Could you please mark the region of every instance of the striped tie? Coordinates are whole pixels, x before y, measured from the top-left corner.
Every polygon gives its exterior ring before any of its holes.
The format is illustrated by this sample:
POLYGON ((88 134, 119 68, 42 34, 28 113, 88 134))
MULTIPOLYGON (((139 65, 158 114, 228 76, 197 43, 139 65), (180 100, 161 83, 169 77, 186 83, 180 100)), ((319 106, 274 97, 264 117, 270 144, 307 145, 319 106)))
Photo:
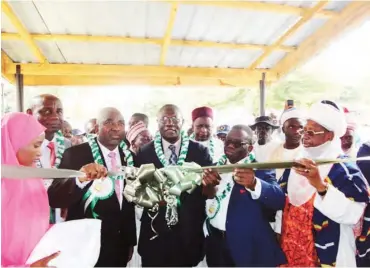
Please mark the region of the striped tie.
POLYGON ((169 164, 172 165, 177 165, 177 162, 178 158, 176 152, 176 146, 174 145, 169 145, 169 147, 168 147, 171 151, 171 155, 169 159, 169 164))

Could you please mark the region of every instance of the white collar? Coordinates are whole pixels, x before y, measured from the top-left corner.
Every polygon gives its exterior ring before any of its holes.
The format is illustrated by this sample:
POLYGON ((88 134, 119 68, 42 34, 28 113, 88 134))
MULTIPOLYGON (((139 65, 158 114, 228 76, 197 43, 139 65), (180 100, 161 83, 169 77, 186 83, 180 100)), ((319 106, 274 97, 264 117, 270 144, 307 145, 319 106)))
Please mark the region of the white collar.
POLYGON ((118 145, 115 149, 111 151, 99 142, 97 138, 97 140, 98 144, 101 150, 104 157, 104 158, 108 157, 109 153, 113 152, 116 153, 116 156, 119 155, 118 145))
MULTIPOLYGON (((237 164, 241 164, 245 162, 249 157, 249 153, 247 156, 236 163, 237 164)), ((231 164, 228 158, 227 157, 226 164, 227 165, 231 164)))
POLYGON ((42 143, 41 147, 44 148, 46 148, 49 144, 50 142, 54 142, 55 144, 56 140, 56 135, 54 135, 53 139, 50 141, 45 138, 42 143))
POLYGON ((172 144, 173 143, 170 143, 164 139, 162 137, 162 145, 164 150, 167 150, 170 145, 174 145, 178 151, 179 148, 180 150, 181 142, 181 136, 178 141, 172 144))

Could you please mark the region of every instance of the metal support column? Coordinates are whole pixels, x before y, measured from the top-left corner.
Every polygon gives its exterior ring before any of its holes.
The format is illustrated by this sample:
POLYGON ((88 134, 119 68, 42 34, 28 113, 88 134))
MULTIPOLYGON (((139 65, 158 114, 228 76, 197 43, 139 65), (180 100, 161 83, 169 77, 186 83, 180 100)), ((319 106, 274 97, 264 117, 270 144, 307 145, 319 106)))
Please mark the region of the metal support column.
POLYGON ((17 64, 16 69, 15 79, 16 89, 16 95, 17 107, 17 111, 22 112, 24 112, 24 93, 23 80, 23 76, 21 73, 21 66, 17 64))
POLYGON ((265 116, 265 100, 266 96, 265 91, 265 79, 266 75, 264 72, 262 75, 262 79, 260 81, 260 116, 265 116))

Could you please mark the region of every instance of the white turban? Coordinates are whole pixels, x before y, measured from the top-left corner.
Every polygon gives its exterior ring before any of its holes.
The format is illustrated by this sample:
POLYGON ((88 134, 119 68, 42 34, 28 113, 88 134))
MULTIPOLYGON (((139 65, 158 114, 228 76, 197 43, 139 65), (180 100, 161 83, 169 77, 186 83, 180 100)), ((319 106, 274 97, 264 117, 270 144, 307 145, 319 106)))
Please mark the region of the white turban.
POLYGON ((320 102, 312 105, 307 115, 307 119, 314 121, 324 127, 328 130, 333 132, 336 138, 340 138, 345 134, 347 126, 344 113, 342 109, 337 105, 338 109, 332 105, 327 103, 320 102))
POLYGON ((294 108, 287 109, 289 110, 284 111, 280 119, 280 124, 282 125, 288 120, 294 118, 302 118, 302 114, 298 109, 294 108))

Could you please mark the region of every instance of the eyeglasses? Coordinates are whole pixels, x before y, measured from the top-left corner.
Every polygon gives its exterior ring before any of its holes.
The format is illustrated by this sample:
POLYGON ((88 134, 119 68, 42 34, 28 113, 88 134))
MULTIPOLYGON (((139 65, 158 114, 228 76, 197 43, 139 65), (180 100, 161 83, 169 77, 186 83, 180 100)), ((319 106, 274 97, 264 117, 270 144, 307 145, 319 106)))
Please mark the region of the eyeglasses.
POLYGON ((324 131, 319 131, 317 132, 313 130, 308 130, 302 129, 298 132, 300 132, 300 134, 306 134, 311 137, 318 135, 324 134, 326 132, 324 131))
POLYGON ((225 142, 225 147, 231 144, 237 149, 237 148, 241 148, 243 146, 248 144, 248 142, 243 142, 239 141, 231 140, 226 139, 225 142))
POLYGON ((172 122, 174 124, 179 124, 182 120, 181 118, 175 117, 165 117, 167 116, 160 118, 158 121, 159 123, 164 124, 172 122))

